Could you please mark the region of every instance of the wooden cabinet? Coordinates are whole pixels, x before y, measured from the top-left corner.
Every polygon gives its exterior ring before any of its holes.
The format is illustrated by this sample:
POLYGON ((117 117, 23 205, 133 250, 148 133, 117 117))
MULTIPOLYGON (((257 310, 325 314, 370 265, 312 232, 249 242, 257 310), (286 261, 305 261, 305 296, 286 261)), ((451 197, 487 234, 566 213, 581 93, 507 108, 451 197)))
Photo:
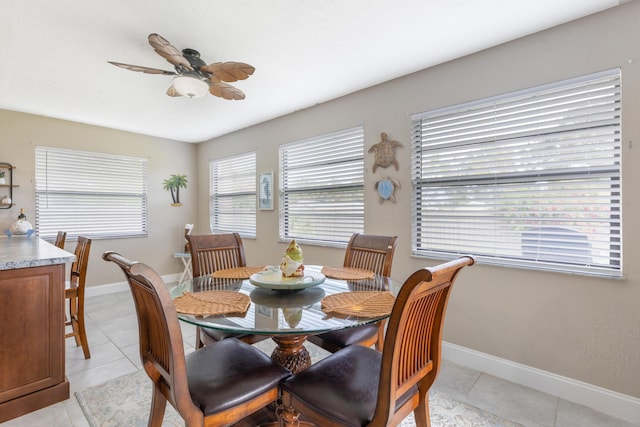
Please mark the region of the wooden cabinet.
POLYGON ((69 398, 69 384, 65 374, 64 317, 64 286, 65 264, 49 265, 14 269, 0 270, 0 423, 13 418, 69 398))

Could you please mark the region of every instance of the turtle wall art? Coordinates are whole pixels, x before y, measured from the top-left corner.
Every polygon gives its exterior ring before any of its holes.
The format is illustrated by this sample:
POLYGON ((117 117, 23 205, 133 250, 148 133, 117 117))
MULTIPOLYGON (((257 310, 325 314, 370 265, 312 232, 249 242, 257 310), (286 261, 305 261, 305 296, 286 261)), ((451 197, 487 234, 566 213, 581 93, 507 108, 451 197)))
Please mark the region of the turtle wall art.
POLYGON ((395 194, 395 190, 400 187, 400 182, 387 176, 386 176, 381 179, 375 183, 374 187, 377 191, 379 195, 379 201, 381 204, 388 199, 394 203, 396 202, 395 194))
MULTIPOLYGON (((373 153, 375 157, 375 161, 372 169, 375 174, 377 167, 386 168, 394 164, 396 171, 399 171, 399 165, 395 155, 396 148, 404 146, 400 142, 393 140, 389 140, 386 132, 380 133, 381 141, 371 147, 367 152, 373 153)), ((395 193, 396 189, 401 187, 399 181, 388 176, 385 176, 373 185, 379 196, 379 201, 382 205, 383 201, 389 200, 396 203, 395 193)))
POLYGON ((375 158, 375 162, 373 166, 373 174, 378 167, 386 168, 393 164, 396 170, 399 170, 399 166, 395 156, 395 151, 397 147, 401 147, 403 146, 400 142, 393 140, 389 141, 386 132, 381 132, 381 141, 371 147, 368 151, 370 153, 374 153, 375 158))

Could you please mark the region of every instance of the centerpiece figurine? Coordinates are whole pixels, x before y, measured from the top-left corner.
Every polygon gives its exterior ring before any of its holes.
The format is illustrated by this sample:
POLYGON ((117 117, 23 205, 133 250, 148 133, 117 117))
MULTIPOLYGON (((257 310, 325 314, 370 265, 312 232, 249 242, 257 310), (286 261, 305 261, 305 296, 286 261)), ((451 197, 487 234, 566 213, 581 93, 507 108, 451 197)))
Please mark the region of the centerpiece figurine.
POLYGON ((304 276, 303 252, 300 246, 293 239, 287 248, 280 264, 280 268, 283 277, 300 277, 304 276))

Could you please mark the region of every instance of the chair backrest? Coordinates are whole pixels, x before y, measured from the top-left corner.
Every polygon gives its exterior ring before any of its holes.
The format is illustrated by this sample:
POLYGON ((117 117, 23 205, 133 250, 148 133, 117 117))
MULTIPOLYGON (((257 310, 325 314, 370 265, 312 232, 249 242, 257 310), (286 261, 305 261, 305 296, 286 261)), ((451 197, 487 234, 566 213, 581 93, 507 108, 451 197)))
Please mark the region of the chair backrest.
POLYGON ((79 299, 83 299, 86 280, 87 268, 88 267, 90 250, 92 241, 88 238, 79 235, 75 249, 75 261, 72 263, 70 273, 70 279, 71 287, 76 287, 79 299))
POLYGON ((355 233, 352 236, 347 246, 344 261, 344 267, 350 267, 366 269, 370 270, 377 274, 387 276, 391 275, 392 262, 397 241, 397 236, 384 236, 370 235, 355 233))
POLYGON ((155 385, 180 413, 185 413, 199 410, 193 403, 188 387, 187 375, 182 333, 180 327, 175 307, 164 282, 160 275, 150 267, 144 264, 130 261, 113 251, 107 251, 102 256, 104 260, 113 262, 121 268, 127 278, 133 298, 138 319, 140 355, 142 364, 146 372, 155 385))
POLYGON ((192 267, 193 277, 197 277, 214 273, 216 271, 222 269, 240 267, 246 266, 246 262, 242 239, 238 233, 228 233, 224 234, 188 235, 186 237, 189 243, 192 262, 192 267))
POLYGON ((59 248, 64 249, 64 247, 66 239, 66 235, 67 233, 63 231, 58 231, 54 245, 59 248))
POLYGON ((442 332, 447 305, 451 289, 458 274, 463 267, 473 265, 475 260, 471 257, 467 256, 429 268, 418 270, 407 279, 400 290, 388 322, 382 357, 378 398, 374 420, 386 420, 392 417, 399 421, 408 415, 414 408, 396 413, 395 403, 402 395, 417 385, 421 393, 427 393, 435 380, 440 367, 442 332))

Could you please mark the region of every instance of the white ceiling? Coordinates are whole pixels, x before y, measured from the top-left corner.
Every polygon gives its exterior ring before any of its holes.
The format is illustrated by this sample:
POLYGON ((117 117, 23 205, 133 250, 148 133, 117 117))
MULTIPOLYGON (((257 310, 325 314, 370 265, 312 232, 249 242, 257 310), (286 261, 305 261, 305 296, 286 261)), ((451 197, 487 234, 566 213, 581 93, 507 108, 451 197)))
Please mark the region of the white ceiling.
POLYGON ((615 6, 619 0, 183 0, 5 0, 0 6, 2 21, 0 27, 0 108, 118 129, 180 141, 199 142, 351 93, 355 91, 615 6), (204 62, 239 61, 253 65, 257 71, 247 80, 231 83, 246 93, 245 101, 229 101, 209 95, 201 99, 173 98, 164 94, 171 83, 171 76, 145 74, 122 69, 106 63, 113 61, 173 71, 173 66, 153 51, 147 40, 148 33, 159 33, 178 49, 189 48, 198 50, 204 62))

